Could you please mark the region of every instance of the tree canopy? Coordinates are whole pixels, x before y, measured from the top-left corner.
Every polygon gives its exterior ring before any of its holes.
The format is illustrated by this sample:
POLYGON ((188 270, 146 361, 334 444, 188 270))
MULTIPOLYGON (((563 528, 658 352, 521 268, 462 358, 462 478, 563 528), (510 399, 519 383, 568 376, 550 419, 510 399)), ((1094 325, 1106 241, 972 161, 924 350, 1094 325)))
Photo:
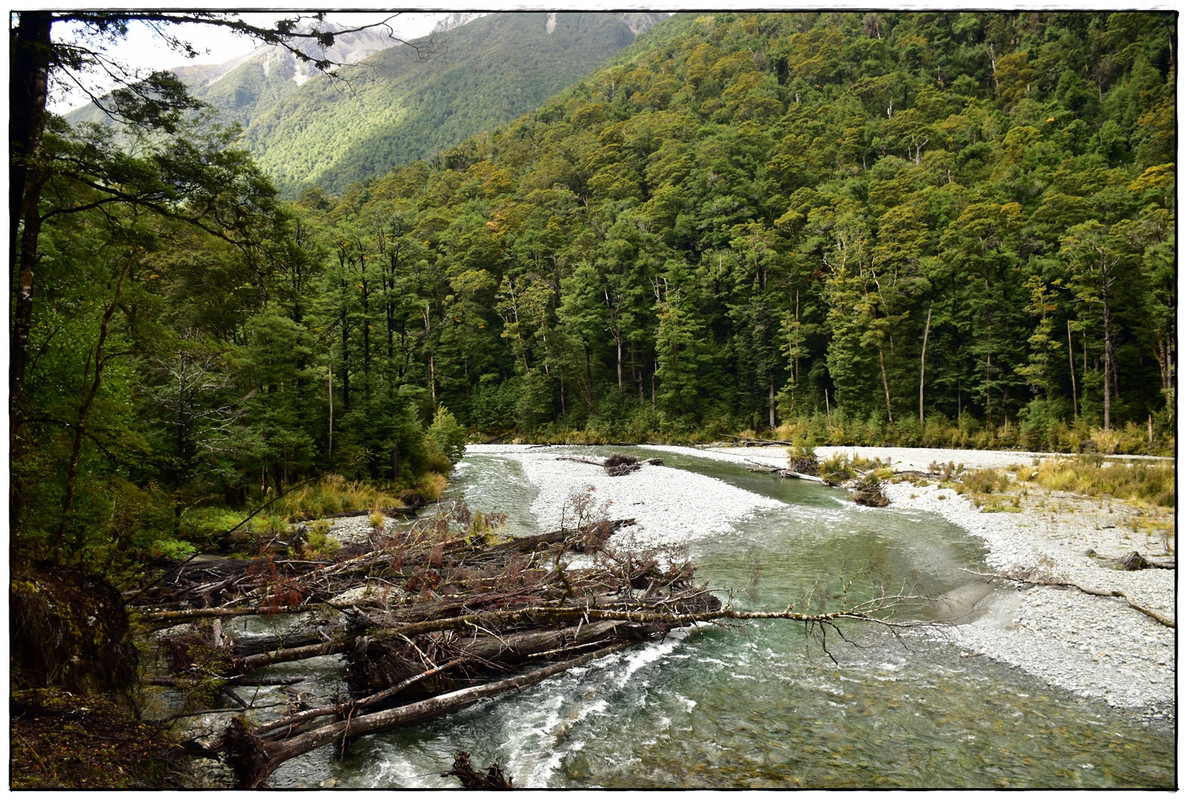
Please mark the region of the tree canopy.
POLYGON ((408 488, 458 455, 463 431, 580 441, 686 438, 784 426, 819 442, 1131 449, 1173 440, 1176 374, 1174 14, 1130 12, 876 12, 678 14, 644 33, 606 65, 514 122, 382 175, 363 175, 336 195, 314 187, 289 204, 241 147, 236 131, 218 128, 178 82, 158 73, 130 83, 105 103, 140 132, 126 141, 95 125, 73 128, 44 111, 52 81, 103 61, 95 52, 53 45, 51 26, 70 19, 117 39, 134 19, 157 25, 166 38, 181 16, 294 47, 320 35, 293 22, 251 30, 230 14, 20 12, 13 30, 11 189, 13 545, 23 552, 79 562, 183 550, 211 532, 203 516, 215 502, 246 509, 325 472, 408 488))

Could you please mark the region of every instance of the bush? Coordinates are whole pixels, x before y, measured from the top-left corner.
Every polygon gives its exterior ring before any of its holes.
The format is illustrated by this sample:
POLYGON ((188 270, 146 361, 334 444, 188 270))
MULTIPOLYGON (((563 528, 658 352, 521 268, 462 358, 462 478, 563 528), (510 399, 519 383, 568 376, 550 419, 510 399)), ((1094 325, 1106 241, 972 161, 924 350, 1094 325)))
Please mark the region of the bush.
POLYGON ((433 420, 426 433, 426 437, 433 446, 452 463, 456 463, 463 457, 468 436, 464 427, 459 424, 453 414, 443 406, 438 406, 433 420))
POLYGON ((853 467, 848 456, 842 454, 838 454, 819 463, 819 476, 827 483, 831 485, 838 485, 856 477, 857 473, 853 467))
POLYGON ((189 542, 172 539, 161 539, 153 542, 150 548, 150 554, 155 558, 163 558, 173 560, 186 560, 197 552, 197 548, 189 542))
POLYGON ((819 476, 820 472, 820 465, 818 457, 812 446, 796 446, 788 448, 789 469, 795 472, 806 475, 819 476))
POLYGON ((1009 487, 1011 482, 1008 474, 1000 470, 992 469, 982 469, 984 470, 967 471, 960 476, 960 482, 966 491, 976 494, 996 494, 1004 491, 1009 487))

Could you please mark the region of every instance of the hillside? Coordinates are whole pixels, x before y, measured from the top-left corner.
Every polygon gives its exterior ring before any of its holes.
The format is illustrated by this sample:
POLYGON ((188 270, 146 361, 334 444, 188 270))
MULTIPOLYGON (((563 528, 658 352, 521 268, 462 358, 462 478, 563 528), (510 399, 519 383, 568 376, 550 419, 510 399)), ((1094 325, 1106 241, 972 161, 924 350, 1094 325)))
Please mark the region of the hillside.
MULTIPOLYGON (((244 143, 284 194, 293 196, 311 185, 336 193, 347 185, 432 154, 529 111, 592 70, 667 15, 662 13, 573 13, 455 13, 443 23, 427 58, 419 58, 413 48, 395 44, 383 31, 371 30, 341 35, 332 47, 314 54, 344 64, 335 78, 328 78, 280 47, 262 47, 223 64, 184 66, 173 70, 188 86, 192 95, 215 109, 221 121, 238 123, 244 130, 244 143)), ((70 124, 109 122, 93 104, 66 115, 70 124)))
MULTIPOLYGON (((221 63, 184 65, 170 69, 188 88, 192 96, 212 106, 224 122, 234 122, 246 127, 257 116, 319 73, 310 63, 300 60, 291 51, 276 45, 262 45, 243 55, 221 63)), ((327 21, 325 30, 337 34, 333 45, 327 48, 312 42, 301 43, 300 48, 314 59, 326 59, 339 64, 354 64, 383 49, 402 46, 382 28, 343 33, 343 27, 327 21)), ((66 119, 72 124, 90 123, 109 124, 109 120, 93 103, 66 114, 66 119)), ((464 23, 473 17, 467 16, 452 21, 455 25, 464 23)))
MULTIPOLYGON (((640 430, 734 419, 757 428, 814 415, 835 434, 870 441, 894 433, 923 442, 933 421, 957 423, 963 440, 1080 447, 1089 424, 1115 429, 1128 422, 1143 440, 1174 421, 1174 227, 1175 81, 1173 15, 1130 13, 886 13, 679 14, 567 91, 515 122, 345 195, 325 222, 354 238, 338 263, 363 275, 399 245, 418 268, 414 291, 438 316, 418 307, 373 324, 411 331, 404 359, 429 359, 423 379, 436 397, 475 427, 606 426, 634 418, 640 430), (396 238, 373 227, 378 218, 392 219, 396 238)), ((335 368, 372 369, 360 351, 335 368)))
MULTIPOLYGON (((300 509, 392 508, 436 499, 467 437, 579 443, 694 441, 765 434, 800 446, 874 444, 1088 453, 1174 453, 1177 417, 1176 15, 1169 13, 877 13, 679 14, 653 27, 588 75, 517 119, 374 178, 359 174, 336 196, 306 191, 296 203, 281 202, 267 177, 229 132, 182 125, 150 106, 142 118, 158 127, 128 152, 97 128, 46 125, 39 190, 23 197, 13 331, 12 560, 139 577, 150 560, 263 545, 300 509)), ((546 54, 543 46, 517 55, 521 67, 546 54)), ((484 42, 501 42, 497 18, 484 42)), ((25 57, 37 48, 26 28, 25 57)), ((505 16, 511 29, 530 17, 505 16)))
MULTIPOLYGON (((261 165, 289 195, 311 184, 336 193, 349 184, 450 147, 476 133, 496 127, 532 109, 595 68, 635 38, 629 22, 620 14, 525 12, 487 15, 443 35, 444 49, 427 61, 418 61, 404 48, 388 49, 341 73, 345 82, 316 78, 283 98, 247 126, 246 143, 261 165)), ((636 15, 653 24, 661 15, 636 15)))

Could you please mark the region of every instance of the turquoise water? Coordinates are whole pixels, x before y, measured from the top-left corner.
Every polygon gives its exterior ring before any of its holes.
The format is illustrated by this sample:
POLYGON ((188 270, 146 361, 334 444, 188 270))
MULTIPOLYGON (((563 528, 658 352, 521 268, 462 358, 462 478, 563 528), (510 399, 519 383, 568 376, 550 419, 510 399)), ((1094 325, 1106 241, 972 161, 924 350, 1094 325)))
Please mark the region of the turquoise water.
MULTIPOLYGON (((355 741, 341 759, 329 748, 289 763, 272 779, 275 786, 316 785, 328 780, 341 787, 457 787, 454 779, 440 777, 459 750, 468 750, 479 769, 497 761, 518 786, 568 788, 1003 788, 1174 787, 1175 778, 1174 731, 1149 728, 1099 702, 1075 697, 1019 670, 961 652, 940 634, 914 631, 897 638, 883 629, 851 628, 826 638, 827 652, 796 623, 773 621, 682 631, 665 639, 603 659, 520 692, 484 702, 449 718, 355 741)), ((737 534, 697 541, 698 574, 743 608, 828 607, 881 590, 935 595, 969 580, 961 568, 983 569, 981 544, 932 514, 855 507, 840 490, 748 472, 738 465, 639 449, 640 455, 659 455, 667 465, 707 474, 788 504, 745 521, 737 534)), ((514 531, 534 532, 527 510, 535 494, 511 462, 494 456, 470 455, 455 478, 454 488, 474 509, 507 511, 514 531)))

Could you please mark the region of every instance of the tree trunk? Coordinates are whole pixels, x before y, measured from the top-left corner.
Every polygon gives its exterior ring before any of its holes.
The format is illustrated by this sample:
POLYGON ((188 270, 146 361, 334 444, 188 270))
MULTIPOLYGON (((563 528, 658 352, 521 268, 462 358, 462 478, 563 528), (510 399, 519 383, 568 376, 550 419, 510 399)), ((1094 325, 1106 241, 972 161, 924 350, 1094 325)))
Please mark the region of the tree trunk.
POLYGON ((262 788, 268 778, 284 761, 336 741, 342 741, 370 733, 406 726, 452 713, 474 704, 483 699, 538 683, 551 676, 585 664, 627 647, 630 643, 622 643, 591 652, 570 660, 554 663, 531 672, 488 684, 461 690, 408 705, 336 722, 280 742, 266 742, 248 730, 241 718, 236 718, 227 737, 227 759, 234 769, 240 786, 246 788, 262 788))
POLYGON ((884 357, 884 351, 880 343, 878 347, 879 362, 885 397, 889 424, 893 425, 894 423, 892 410, 891 397, 884 357))
POLYGON ((1102 284, 1101 295, 1103 306, 1102 312, 1104 332, 1104 414, 1104 422, 1103 426, 1105 431, 1111 430, 1111 380, 1115 380, 1115 374, 1114 351, 1111 324, 1111 311, 1108 294, 1108 284, 1112 281, 1102 266, 1102 284))
POLYGON ((1069 373, 1071 378, 1071 382, 1074 418, 1078 418, 1079 414, 1078 399, 1076 385, 1076 377, 1075 373, 1072 334, 1070 319, 1067 319, 1067 325, 1069 360, 1069 373))
MULTIPOLYGON (((10 280, 17 277, 10 342, 10 459, 17 462, 25 452, 24 422, 29 412, 24 383, 32 318, 35 271, 41 220, 39 207, 41 192, 46 178, 41 151, 46 115, 48 80, 51 52, 51 11, 19 11, 19 21, 12 35, 9 121, 10 137, 10 280)), ((13 471, 10 487, 10 525, 18 527, 23 516, 25 494, 19 471, 13 471)))
POLYGON ((62 512, 58 527, 54 537, 52 549, 54 561, 59 560, 73 506, 77 480, 78 466, 84 441, 88 428, 90 410, 101 388, 107 357, 104 352, 110 322, 118 306, 122 293, 122 286, 136 257, 134 252, 127 257, 117 281, 113 296, 100 321, 99 333, 93 357, 89 356, 87 366, 84 372, 84 384, 91 373, 91 368, 93 364, 93 375, 88 386, 84 386, 83 396, 80 403, 67 470, 62 512))
POLYGON ((921 434, 924 427, 924 400, 925 378, 926 352, 930 329, 930 325, 932 314, 932 308, 929 307, 922 344, 920 364, 919 401, 919 421, 921 434))
POLYGON ((768 405, 769 417, 768 422, 769 428, 773 430, 776 426, 776 400, 774 378, 773 376, 769 378, 768 395, 768 405))

